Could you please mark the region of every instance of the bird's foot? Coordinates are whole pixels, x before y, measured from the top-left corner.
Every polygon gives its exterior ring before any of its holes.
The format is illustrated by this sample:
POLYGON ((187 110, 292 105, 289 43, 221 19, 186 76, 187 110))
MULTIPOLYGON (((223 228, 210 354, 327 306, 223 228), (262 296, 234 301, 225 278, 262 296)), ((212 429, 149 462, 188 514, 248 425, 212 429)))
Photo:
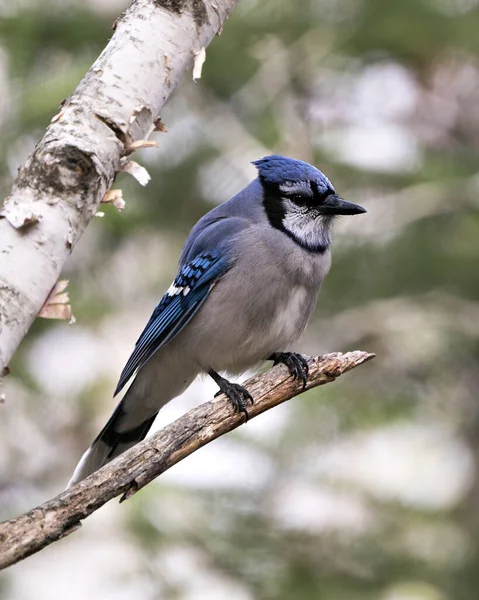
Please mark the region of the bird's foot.
POLYGON ((287 352, 277 352, 279 353, 274 353, 267 359, 274 361, 274 365, 281 363, 285 364, 288 368, 295 381, 298 377, 302 381, 303 389, 306 387, 308 372, 309 374, 309 366, 305 357, 299 353, 287 352))
POLYGON ((235 412, 243 412, 245 416, 247 422, 249 417, 247 409, 247 403, 253 404, 254 402, 253 398, 246 388, 236 383, 232 383, 227 380, 214 371, 210 369, 209 374, 221 389, 215 394, 215 398, 222 393, 226 395, 232 404, 235 412))

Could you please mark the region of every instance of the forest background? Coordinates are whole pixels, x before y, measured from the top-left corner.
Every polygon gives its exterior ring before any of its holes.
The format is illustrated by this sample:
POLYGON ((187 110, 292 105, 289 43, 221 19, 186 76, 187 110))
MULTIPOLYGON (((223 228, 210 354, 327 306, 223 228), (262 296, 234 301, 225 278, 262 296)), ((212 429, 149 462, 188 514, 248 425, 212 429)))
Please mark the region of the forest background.
MULTIPOLYGON (((87 230, 65 268, 76 325, 38 319, 17 352, 4 387, 6 402, 0 406, 0 519, 11 518, 61 491, 80 457, 116 405, 111 395, 120 371, 152 309, 174 277, 180 249, 190 228, 208 209, 232 196, 256 175, 250 161, 273 152, 307 160, 325 171, 341 195, 368 208, 366 217, 342 220, 337 227, 332 270, 323 286, 318 307, 300 349, 311 354, 360 348, 379 354, 372 363, 269 412, 187 458, 125 504, 111 503, 86 521, 81 531, 2 573, 0 583, 1 600, 73 599, 284 600, 476 600, 479 583, 479 174, 479 12, 477 0, 261 0, 240 0, 220 36, 210 45, 200 82, 186 78, 160 114, 169 132, 155 134, 160 147, 135 154, 153 178, 145 189, 124 173, 116 179, 127 203, 122 214, 109 205, 87 230)), ((124 1, 0 0, 0 198, 8 195, 13 178, 49 122, 109 40, 112 22, 128 4, 124 1)), ((156 429, 215 393, 212 382, 200 381, 162 411, 156 429)))

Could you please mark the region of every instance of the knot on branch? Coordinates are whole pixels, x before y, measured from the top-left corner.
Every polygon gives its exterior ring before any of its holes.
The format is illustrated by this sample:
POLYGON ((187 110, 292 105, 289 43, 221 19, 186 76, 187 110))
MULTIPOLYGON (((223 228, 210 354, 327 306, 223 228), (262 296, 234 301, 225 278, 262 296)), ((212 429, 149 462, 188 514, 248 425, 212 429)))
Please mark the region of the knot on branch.
POLYGON ((46 194, 51 197, 55 197, 57 202, 59 197, 85 195, 91 193, 92 184, 97 183, 98 177, 93 158, 90 154, 73 145, 56 144, 53 140, 50 144, 37 148, 33 154, 19 172, 15 185, 17 189, 29 189, 34 188, 38 194, 46 194))
POLYGON ((154 0, 157 6, 176 14, 182 14, 187 12, 191 13, 198 28, 204 25, 208 20, 208 15, 204 0, 154 0))

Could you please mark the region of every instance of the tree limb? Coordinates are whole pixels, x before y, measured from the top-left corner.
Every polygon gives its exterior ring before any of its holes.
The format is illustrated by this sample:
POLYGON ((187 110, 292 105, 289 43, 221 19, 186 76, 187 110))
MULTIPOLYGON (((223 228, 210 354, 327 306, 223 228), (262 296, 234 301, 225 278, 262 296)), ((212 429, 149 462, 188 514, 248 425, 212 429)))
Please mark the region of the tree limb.
MULTIPOLYGON (((38 507, 18 517, 0 524, 0 570, 25 558, 78 529, 84 519, 114 497, 122 495, 121 501, 127 499, 169 468, 204 445, 244 423, 244 415, 233 412, 231 403, 223 395, 197 407, 144 441, 139 443, 81 482, 38 507)), ((255 399, 254 405, 248 409, 250 419, 299 394, 303 391, 301 382, 293 380, 285 366, 278 365, 262 375, 254 377, 244 384, 255 399)), ((373 358, 374 354, 358 351, 345 353, 333 353, 309 360, 309 373, 306 389, 332 382, 339 376, 373 358)))
POLYGON ((73 247, 90 221, 121 167, 121 159, 133 151, 135 142, 147 138, 163 105, 197 55, 221 29, 236 0, 134 0, 129 8, 115 23, 115 32, 105 49, 52 121, 33 153, 21 168, 0 214, 0 377, 5 373, 10 359, 52 290, 73 247))

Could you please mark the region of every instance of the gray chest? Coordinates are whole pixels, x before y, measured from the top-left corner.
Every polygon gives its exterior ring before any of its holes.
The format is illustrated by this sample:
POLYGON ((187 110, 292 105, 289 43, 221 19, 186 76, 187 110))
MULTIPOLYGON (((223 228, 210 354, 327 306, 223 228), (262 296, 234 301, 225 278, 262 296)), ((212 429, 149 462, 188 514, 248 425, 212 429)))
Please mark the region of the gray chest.
POLYGON ((261 345, 271 348, 271 352, 278 351, 292 344, 300 337, 314 309, 321 282, 329 270, 331 253, 315 254, 304 250, 280 232, 271 232, 259 242, 256 235, 256 245, 250 244, 245 248, 242 263, 245 269, 243 275, 244 281, 254 279, 254 285, 250 289, 248 296, 244 298, 250 317, 251 333, 264 341, 261 345))
POLYGON ((302 285, 295 285, 284 293, 283 298, 274 307, 271 313, 271 321, 268 328, 267 338, 271 344, 278 346, 278 349, 282 349, 299 338, 305 327, 314 308, 316 299, 316 295, 314 291, 302 285))
MULTIPOLYGON (((323 253, 314 253, 304 249, 281 231, 269 228, 261 236, 260 232, 263 228, 252 228, 245 237, 245 243, 242 249, 245 264, 255 265, 266 281, 272 278, 279 279, 285 289, 294 290, 295 286, 304 287, 307 291, 318 292, 322 282, 329 270, 331 262, 330 249, 323 253)), ((297 297, 298 293, 293 293, 293 298, 297 297)))
POLYGON ((232 372, 240 372, 264 360, 274 352, 294 349, 294 345, 303 332, 314 308, 321 283, 329 268, 330 260, 329 254, 317 255, 304 251, 280 232, 258 230, 248 233, 236 247, 238 252, 234 266, 215 286, 204 306, 188 327, 188 346, 192 355, 202 366, 232 372))

